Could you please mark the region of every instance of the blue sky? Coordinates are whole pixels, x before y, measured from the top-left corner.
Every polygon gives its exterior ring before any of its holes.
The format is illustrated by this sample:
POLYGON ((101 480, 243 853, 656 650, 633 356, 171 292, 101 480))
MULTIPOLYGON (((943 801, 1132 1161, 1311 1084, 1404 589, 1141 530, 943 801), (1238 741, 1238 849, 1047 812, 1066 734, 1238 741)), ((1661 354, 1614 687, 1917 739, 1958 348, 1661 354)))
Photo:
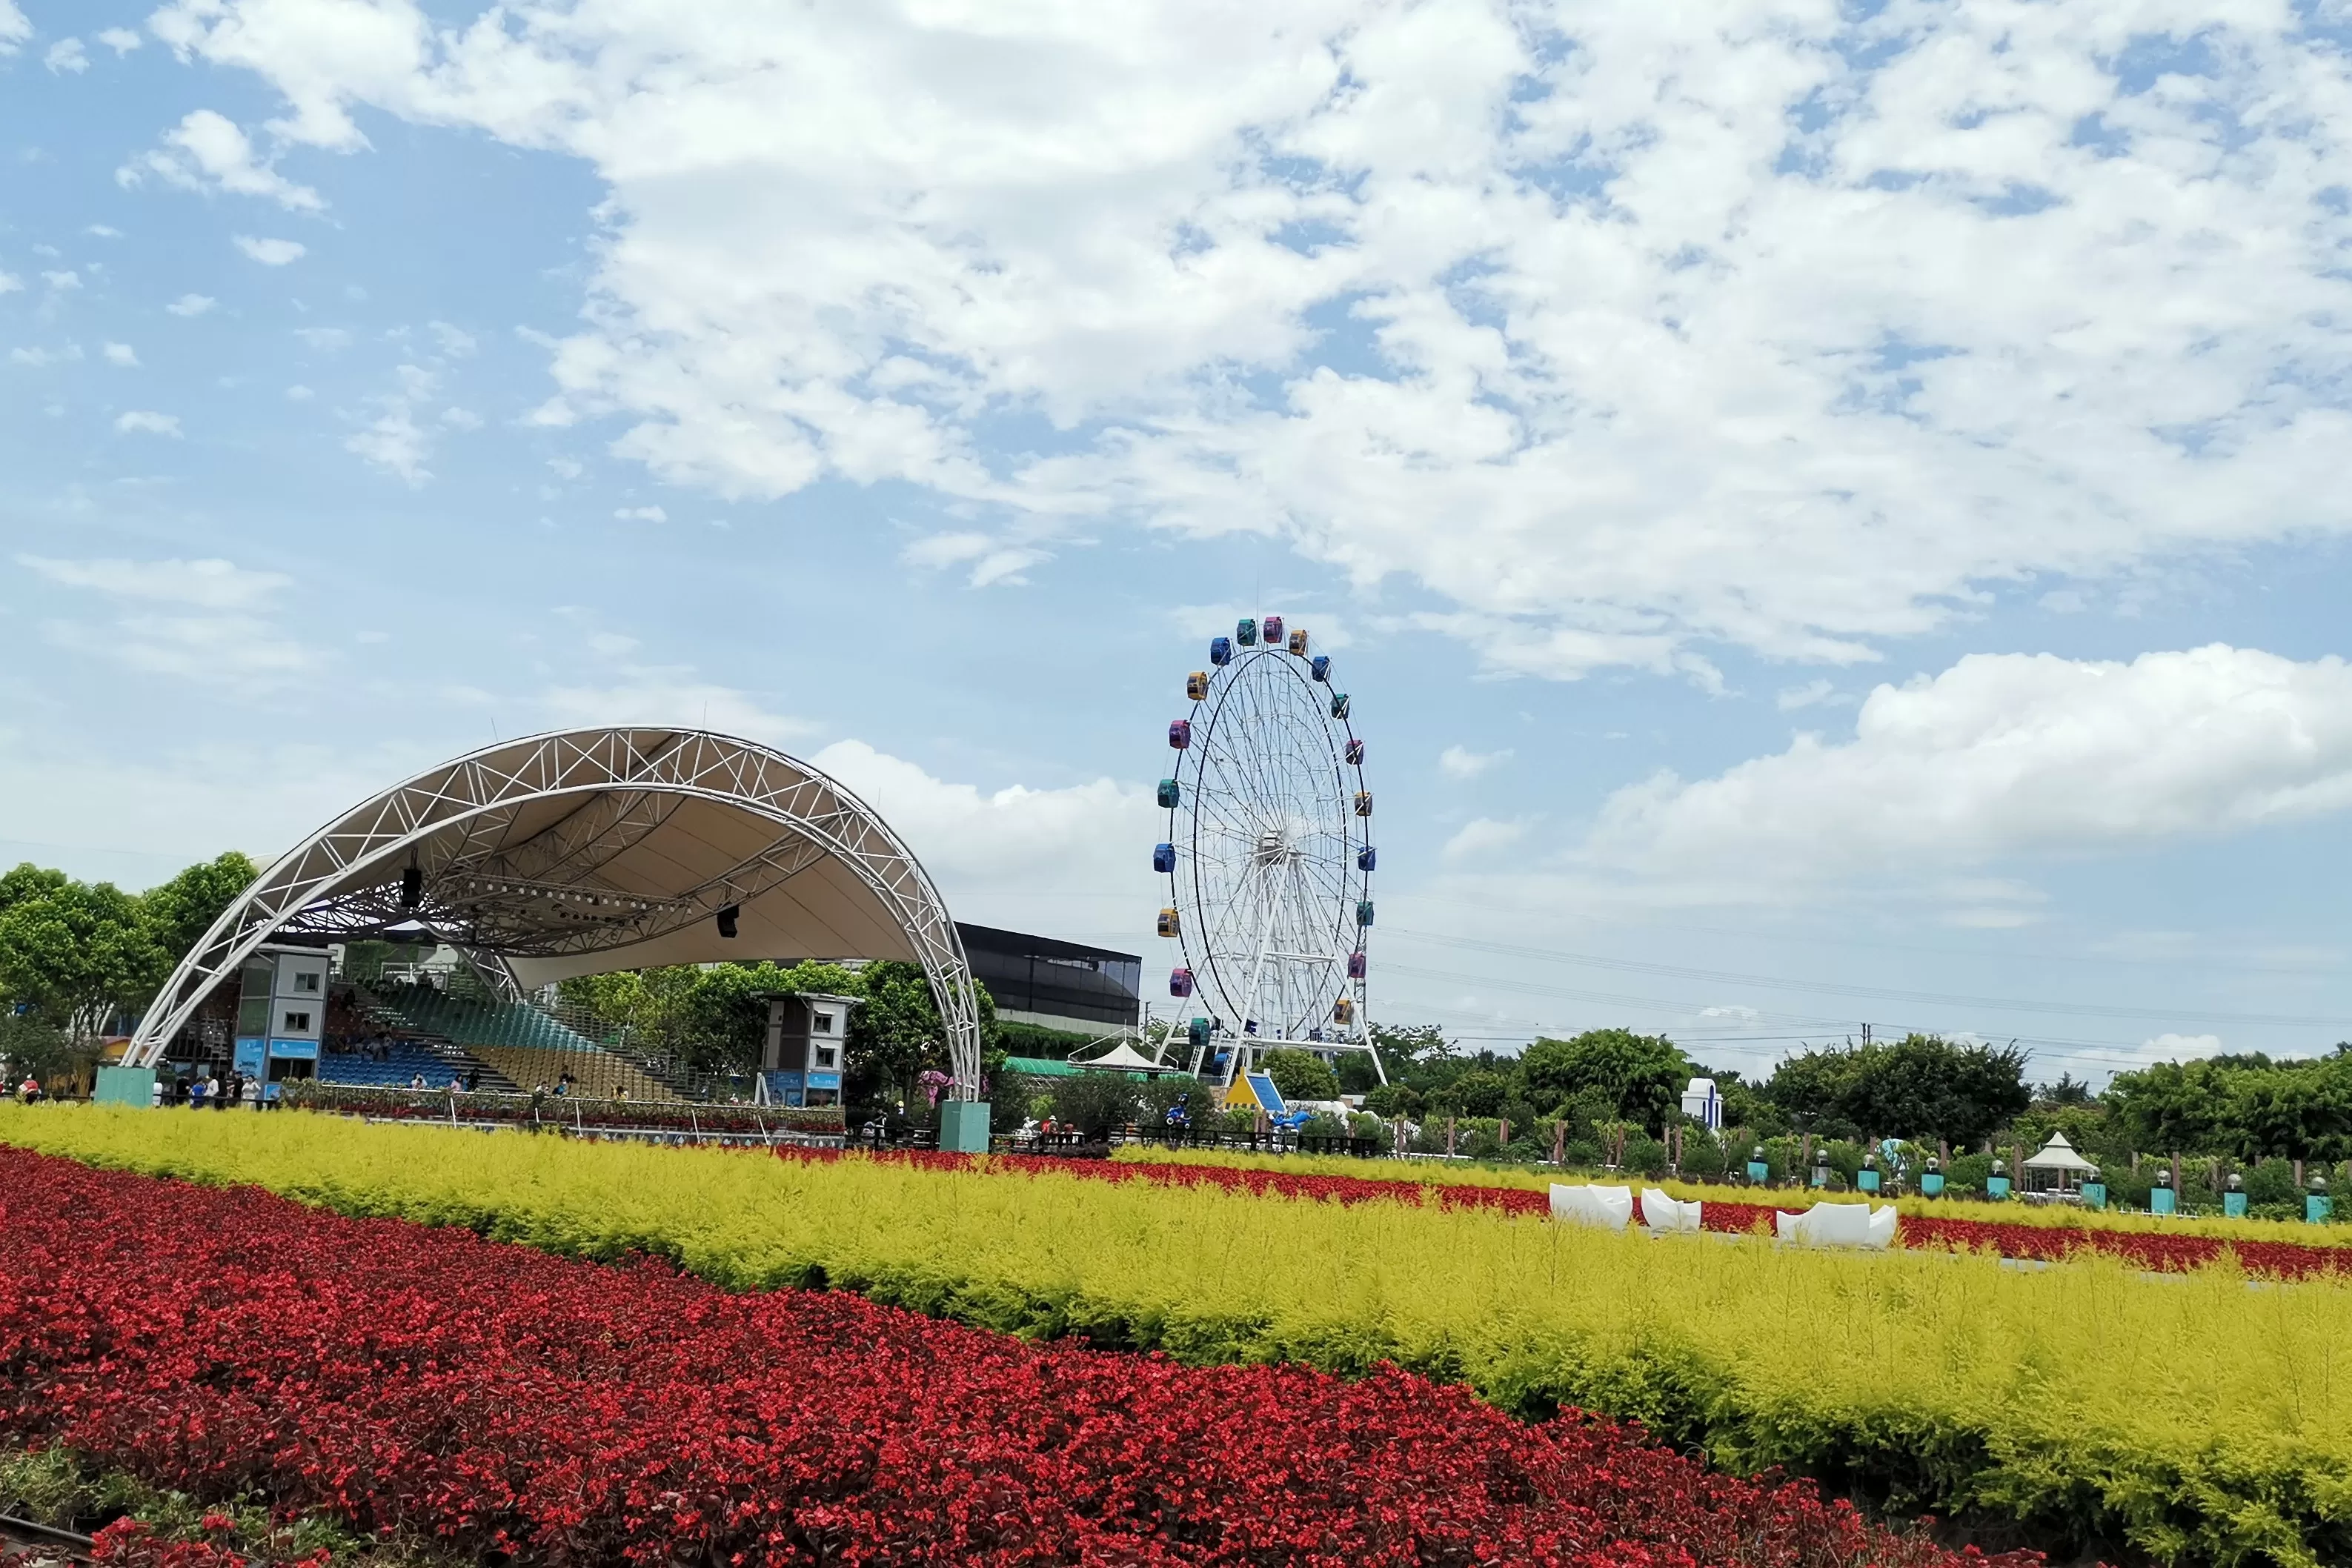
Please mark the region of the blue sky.
POLYGON ((1797 1041, 1918 1026, 2029 1042, 2044 1078, 2206 1048, 2308 1051, 2352 1036, 2341 871, 2352 785, 2352 680, 2343 653, 2352 313, 2352 89, 2343 16, 2324 5, 2213 17, 2168 5, 1747 4, 1697 21, 1640 5, 1414 5, 670 7, 604 0, 507 8, 384 0, 180 0, 162 7, 0 1, 0 852, 139 884, 231 846, 267 857, 383 783, 497 737, 575 721, 708 722, 814 757, 899 823, 965 917, 1124 946, 1158 968, 1148 796, 1186 672, 1234 615, 1283 612, 1334 650, 1370 746, 1382 852, 1375 1016, 1439 1022, 1482 1044, 1610 1022, 1671 1030, 1713 1061, 1754 1068, 1797 1041))

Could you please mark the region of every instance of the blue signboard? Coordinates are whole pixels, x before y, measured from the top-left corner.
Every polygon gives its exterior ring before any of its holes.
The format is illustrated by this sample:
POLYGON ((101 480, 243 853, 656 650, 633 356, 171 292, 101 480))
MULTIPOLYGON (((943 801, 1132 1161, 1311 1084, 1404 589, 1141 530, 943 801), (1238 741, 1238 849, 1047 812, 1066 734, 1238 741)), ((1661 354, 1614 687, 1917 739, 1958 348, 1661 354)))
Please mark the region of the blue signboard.
POLYGON ((317 1060, 319 1056, 320 1047, 317 1040, 273 1039, 268 1043, 268 1054, 272 1058, 282 1059, 317 1060))
POLYGON ((267 1054, 268 1042, 261 1038, 241 1038, 236 1041, 233 1059, 235 1070, 249 1075, 263 1074, 267 1054))
POLYGON ((809 1072, 806 1079, 807 1087, 812 1089, 840 1089, 843 1076, 837 1072, 809 1072))

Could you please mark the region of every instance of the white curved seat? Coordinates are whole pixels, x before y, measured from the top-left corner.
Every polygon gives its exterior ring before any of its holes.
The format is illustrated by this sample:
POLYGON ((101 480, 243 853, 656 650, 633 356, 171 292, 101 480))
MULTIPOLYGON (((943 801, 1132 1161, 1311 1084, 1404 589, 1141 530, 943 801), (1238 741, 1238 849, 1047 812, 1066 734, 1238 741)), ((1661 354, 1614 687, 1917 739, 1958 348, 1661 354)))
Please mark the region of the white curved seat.
POLYGON ((1676 1200, 1662 1190, 1645 1187, 1641 1192, 1641 1203, 1643 1223, 1653 1233, 1677 1232, 1698 1232, 1701 1228, 1701 1203, 1695 1201, 1686 1203, 1676 1200))
POLYGON ((1550 1211, 1553 1219, 1617 1230, 1624 1229, 1633 1214, 1633 1189, 1624 1186, 1568 1185, 1554 1184, 1549 1186, 1550 1211))

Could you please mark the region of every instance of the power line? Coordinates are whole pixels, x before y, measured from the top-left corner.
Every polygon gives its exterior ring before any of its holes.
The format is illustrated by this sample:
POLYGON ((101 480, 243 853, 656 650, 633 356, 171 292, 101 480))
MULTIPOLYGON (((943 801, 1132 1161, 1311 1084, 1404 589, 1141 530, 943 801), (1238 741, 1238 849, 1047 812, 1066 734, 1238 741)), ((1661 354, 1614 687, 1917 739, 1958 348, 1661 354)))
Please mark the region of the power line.
POLYGON ((1897 988, 1796 980, 1661 963, 1400 930, 1394 934, 1445 947, 1630 973, 1640 973, 1717 984, 1738 985, 1934 1005, 1968 1007, 2067 1016, 2352 1030, 2352 1020, 2338 1016, 2244 1014, 2156 1006, 2131 1008, 1916 991, 1897 988))
MULTIPOLYGON (((2314 968, 2223 963, 2194 959, 2136 959, 2106 954, 2040 952, 2024 954, 1977 947, 1894 942, 1815 931, 1770 931, 1676 921, 1669 930, 1671 933, 1691 932, 1820 946, 1849 947, 1947 957, 1955 956, 2014 962, 2021 956, 2042 961, 2162 969, 2169 972, 2194 971, 2310 979, 2321 974, 2314 968)), ((1409 903, 1427 902, 1479 910, 1538 915, 1556 914, 1556 909, 1499 904, 1491 900, 1462 900, 1424 892, 1393 892, 1385 896, 1392 901, 1409 903)))

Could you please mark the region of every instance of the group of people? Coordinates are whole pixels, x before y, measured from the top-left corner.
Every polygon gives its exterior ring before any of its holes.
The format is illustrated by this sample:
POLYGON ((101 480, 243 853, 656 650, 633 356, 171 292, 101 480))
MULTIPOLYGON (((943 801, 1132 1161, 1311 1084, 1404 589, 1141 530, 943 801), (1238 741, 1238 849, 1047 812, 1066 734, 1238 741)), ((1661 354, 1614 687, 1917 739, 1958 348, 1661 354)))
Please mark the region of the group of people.
POLYGON ((201 1068, 189 1079, 157 1079, 153 1092, 156 1105, 184 1103, 197 1110, 209 1107, 215 1110, 242 1105, 250 1098, 258 1104, 270 1103, 261 1080, 232 1068, 225 1079, 215 1070, 201 1068))
POLYGON ((330 1038, 327 1048, 331 1055, 355 1055, 371 1063, 387 1063, 399 1040, 388 1032, 379 1028, 371 1035, 356 1037, 330 1038))

